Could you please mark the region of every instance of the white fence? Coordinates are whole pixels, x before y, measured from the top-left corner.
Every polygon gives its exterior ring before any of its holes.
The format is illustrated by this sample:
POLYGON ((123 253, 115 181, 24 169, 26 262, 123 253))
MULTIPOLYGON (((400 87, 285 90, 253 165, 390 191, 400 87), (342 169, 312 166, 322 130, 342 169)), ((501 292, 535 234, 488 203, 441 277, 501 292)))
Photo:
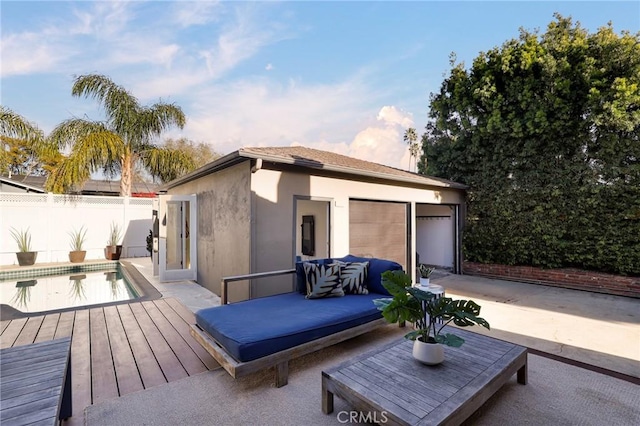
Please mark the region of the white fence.
POLYGON ((152 199, 142 198, 98 196, 76 196, 45 194, 34 194, 0 193, 0 265, 10 265, 17 264, 16 256, 17 246, 10 233, 11 227, 19 230, 29 228, 32 239, 31 249, 38 252, 36 263, 61 262, 69 262, 68 254, 71 249, 69 232, 82 226, 87 230, 84 247, 87 252, 86 260, 104 259, 104 249, 107 244, 112 221, 117 223, 123 231, 123 250, 122 257, 143 257, 149 255, 146 248, 146 238, 152 226, 152 199))

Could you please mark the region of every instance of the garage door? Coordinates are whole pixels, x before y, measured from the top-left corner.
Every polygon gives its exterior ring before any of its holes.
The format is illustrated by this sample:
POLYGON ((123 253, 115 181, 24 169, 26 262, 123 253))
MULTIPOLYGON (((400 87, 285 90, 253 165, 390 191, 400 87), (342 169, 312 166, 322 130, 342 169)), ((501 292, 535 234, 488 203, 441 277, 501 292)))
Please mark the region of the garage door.
POLYGON ((374 257, 392 260, 401 264, 406 271, 407 265, 407 210, 408 206, 404 203, 397 203, 355 200, 350 200, 349 207, 350 253, 357 256, 374 257))

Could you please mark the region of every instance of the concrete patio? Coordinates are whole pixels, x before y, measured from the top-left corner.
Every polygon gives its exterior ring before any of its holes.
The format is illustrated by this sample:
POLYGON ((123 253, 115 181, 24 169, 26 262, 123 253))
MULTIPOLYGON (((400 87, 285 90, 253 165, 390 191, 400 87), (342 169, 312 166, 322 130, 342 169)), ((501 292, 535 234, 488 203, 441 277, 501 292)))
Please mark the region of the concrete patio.
MULTIPOLYGON (((640 316, 637 299, 467 276, 442 274, 433 280, 446 288, 447 294, 456 298, 472 298, 482 306, 482 314, 493 325, 489 335, 530 347, 529 385, 519 386, 514 378, 465 423, 471 425, 490 425, 498 423, 547 424, 640 424, 640 316)), ((320 409, 320 374, 323 369, 403 335, 406 331, 390 326, 291 362, 289 385, 279 389, 272 387, 272 371, 266 371, 236 380, 220 369, 204 373, 89 407, 85 410, 88 425, 133 424, 168 424, 177 423, 195 425, 210 423, 234 425, 241 424, 295 424, 340 425, 351 408, 338 399, 333 415, 323 415, 320 409)), ((193 310, 219 303, 215 295, 205 294, 199 285, 187 282, 159 284, 151 275, 147 259, 129 259, 161 293, 176 297, 193 310)))

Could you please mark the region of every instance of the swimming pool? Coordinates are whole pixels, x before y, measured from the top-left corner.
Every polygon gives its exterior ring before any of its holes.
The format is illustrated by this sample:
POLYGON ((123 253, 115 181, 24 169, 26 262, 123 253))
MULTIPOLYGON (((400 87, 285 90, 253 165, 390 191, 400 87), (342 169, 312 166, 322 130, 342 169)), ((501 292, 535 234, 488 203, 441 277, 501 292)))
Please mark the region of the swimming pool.
POLYGON ((52 311, 101 304, 119 302, 136 299, 140 296, 136 290, 123 275, 120 265, 117 265, 115 269, 92 271, 76 271, 63 274, 18 278, 0 281, 0 303, 8 305, 18 311, 25 313, 52 311))

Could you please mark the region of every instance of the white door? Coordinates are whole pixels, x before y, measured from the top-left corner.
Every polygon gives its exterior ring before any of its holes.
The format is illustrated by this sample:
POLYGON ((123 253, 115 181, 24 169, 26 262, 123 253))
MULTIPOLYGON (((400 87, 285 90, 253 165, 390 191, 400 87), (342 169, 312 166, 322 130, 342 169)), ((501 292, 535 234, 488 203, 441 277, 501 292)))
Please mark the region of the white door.
POLYGON ((160 281, 197 280, 197 254, 196 250, 197 230, 197 216, 196 195, 159 195, 159 275, 160 281))

